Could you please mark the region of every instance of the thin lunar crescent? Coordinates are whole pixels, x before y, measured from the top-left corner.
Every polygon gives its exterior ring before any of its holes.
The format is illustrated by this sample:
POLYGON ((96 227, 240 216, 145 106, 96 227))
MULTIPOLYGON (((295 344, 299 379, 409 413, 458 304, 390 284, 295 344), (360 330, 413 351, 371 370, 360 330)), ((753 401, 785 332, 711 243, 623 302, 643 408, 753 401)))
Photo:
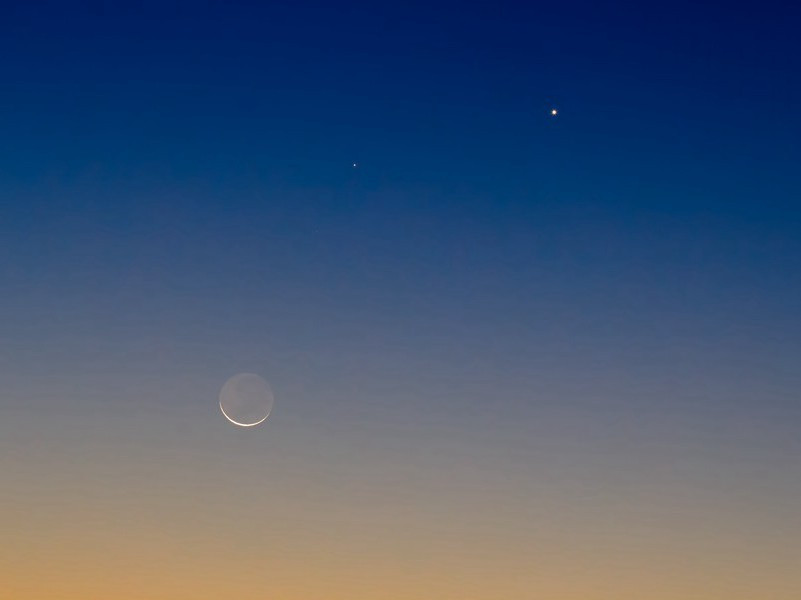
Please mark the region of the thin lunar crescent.
POLYGON ((240 423, 234 420, 226 414, 225 410, 221 404, 220 406, 223 416, 229 421, 235 425, 242 427, 252 427, 258 425, 267 419, 268 415, 264 417, 260 420, 256 422, 252 423, 240 423))
POLYGON ((253 427, 265 421, 270 415, 274 402, 274 397, 269 385, 264 379, 257 375, 250 373, 240 373, 227 380, 220 391, 219 400, 220 409, 224 417, 233 424, 242 427, 253 427))

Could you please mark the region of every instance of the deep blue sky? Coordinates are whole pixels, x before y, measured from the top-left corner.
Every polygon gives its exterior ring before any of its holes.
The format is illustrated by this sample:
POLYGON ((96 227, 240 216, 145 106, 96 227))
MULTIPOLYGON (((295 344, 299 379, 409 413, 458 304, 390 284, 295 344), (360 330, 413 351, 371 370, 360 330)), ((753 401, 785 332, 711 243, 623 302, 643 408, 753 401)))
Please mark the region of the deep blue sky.
POLYGON ((632 347, 680 344, 674 337, 709 334, 711 345, 732 334, 744 348, 768 337, 781 357, 798 353, 799 159, 800 43, 794 38, 799 12, 786 6, 624 5, 418 5, 271 3, 267 6, 211 3, 129 7, 98 3, 67 6, 24 5, 4 7, 0 36, 2 154, 4 318, 11 340, 100 334, 112 323, 127 335, 204 336, 197 328, 270 336, 277 347, 299 345, 309 353, 320 340, 364 337, 376 346, 393 339, 423 351, 437 334, 449 350, 469 352, 458 340, 465 321, 500 345, 494 360, 525 360, 545 344, 632 347))
MULTIPOLYGON (((461 484, 481 488, 483 473, 505 474, 510 485, 535 488, 544 472, 556 497, 597 493, 636 511, 663 504, 671 518, 653 525, 663 534, 706 514, 676 489, 705 490, 736 519, 768 532, 759 515, 779 515, 797 495, 801 324, 801 10, 786 3, 484 3, 171 3, 19 3, 0 7, 0 398, 6 450, 24 456, 46 432, 68 448, 95 432, 86 416, 100 414, 136 447, 174 447, 166 408, 187 454, 201 456, 230 434, 215 408, 217 389, 233 372, 256 371, 274 383, 277 400, 265 455, 293 456, 285 469, 301 478, 344 456, 357 505, 361 472, 373 469, 397 478, 426 464, 433 480, 447 482, 453 465, 464 465, 461 484), (647 503, 614 494, 641 485, 659 490, 647 503), (730 490, 742 488, 751 500, 737 505, 730 490)), ((762 542, 786 549, 801 539, 791 527, 762 542)), ((97 439, 89 457, 101 457, 115 448, 113 437, 97 439)), ((725 548, 738 534, 724 528, 716 539, 725 548)))

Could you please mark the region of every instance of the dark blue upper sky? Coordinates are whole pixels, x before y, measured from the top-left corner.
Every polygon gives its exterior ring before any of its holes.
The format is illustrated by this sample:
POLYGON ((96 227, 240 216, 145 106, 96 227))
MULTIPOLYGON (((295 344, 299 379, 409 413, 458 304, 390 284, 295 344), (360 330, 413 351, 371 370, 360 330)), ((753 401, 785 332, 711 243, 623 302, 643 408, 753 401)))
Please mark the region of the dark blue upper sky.
POLYGON ((222 182, 253 174, 275 183, 301 187, 340 185, 353 176, 339 167, 359 160, 366 172, 361 178, 381 184, 430 186, 446 192, 458 186, 506 197, 558 187, 564 193, 610 197, 606 187, 625 185, 615 193, 619 204, 649 188, 636 204, 744 207, 756 192, 771 187, 760 203, 775 209, 789 193, 798 136, 799 44, 794 38, 799 16, 794 8, 767 5, 753 6, 577 4, 423 5, 268 3, 264 6, 199 2, 161 8, 156 2, 123 9, 114 3, 85 3, 83 7, 31 5, 5 8, 2 23, 4 169, 9 179, 41 177, 44 169, 70 175, 92 166, 108 176, 187 176, 222 182), (553 105, 563 111, 558 123, 543 118, 553 105))
POLYGON ((439 365, 457 371, 484 359, 493 368, 523 369, 542 354, 558 364, 560 353, 577 353, 577 363, 561 364, 567 374, 593 361, 693 362, 715 347, 721 365, 738 365, 755 352, 774 365, 798 356, 799 237, 801 56, 798 9, 788 5, 541 3, 466 4, 358 3, 107 3, 7 3, 0 14, 0 223, 6 335, 24 345, 48 339, 51 347, 107 336, 122 343, 145 336, 235 344, 267 336, 278 353, 298 347, 307 353, 362 343, 371 361, 393 352, 463 354, 465 362, 439 365))

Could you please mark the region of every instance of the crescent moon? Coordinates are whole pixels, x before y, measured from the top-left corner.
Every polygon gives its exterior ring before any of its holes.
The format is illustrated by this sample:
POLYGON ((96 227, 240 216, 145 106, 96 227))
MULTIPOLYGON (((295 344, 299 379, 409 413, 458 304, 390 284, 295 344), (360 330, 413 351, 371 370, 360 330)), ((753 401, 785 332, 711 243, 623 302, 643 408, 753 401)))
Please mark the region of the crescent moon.
POLYGON ((220 411, 229 422, 239 427, 254 427, 265 421, 271 414, 274 401, 274 396, 268 383, 258 375, 250 373, 238 373, 227 380, 220 391, 219 400, 220 411))
POLYGON ((223 407, 221 401, 219 404, 221 412, 227 420, 236 425, 242 427, 253 427, 265 421, 268 417, 269 413, 257 422, 251 423, 241 423, 236 421, 229 416, 225 411, 223 407))

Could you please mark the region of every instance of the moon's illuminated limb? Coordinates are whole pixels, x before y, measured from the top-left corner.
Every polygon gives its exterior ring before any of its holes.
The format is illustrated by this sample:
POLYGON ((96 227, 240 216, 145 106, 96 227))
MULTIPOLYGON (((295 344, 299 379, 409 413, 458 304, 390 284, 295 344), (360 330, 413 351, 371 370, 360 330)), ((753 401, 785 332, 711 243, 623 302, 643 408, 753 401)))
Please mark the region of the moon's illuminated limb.
POLYGON ((227 415, 221 403, 220 404, 220 410, 227 420, 236 425, 242 427, 252 427, 258 425, 263 422, 269 417, 269 413, 262 418, 258 421, 253 423, 241 423, 236 421, 227 415))
POLYGON ((258 375, 250 373, 240 373, 229 378, 222 387, 219 396, 219 406, 224 417, 233 424, 242 427, 253 427, 261 423, 268 418, 271 413, 274 402, 274 395, 268 383, 258 375))

